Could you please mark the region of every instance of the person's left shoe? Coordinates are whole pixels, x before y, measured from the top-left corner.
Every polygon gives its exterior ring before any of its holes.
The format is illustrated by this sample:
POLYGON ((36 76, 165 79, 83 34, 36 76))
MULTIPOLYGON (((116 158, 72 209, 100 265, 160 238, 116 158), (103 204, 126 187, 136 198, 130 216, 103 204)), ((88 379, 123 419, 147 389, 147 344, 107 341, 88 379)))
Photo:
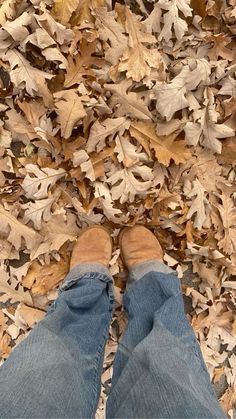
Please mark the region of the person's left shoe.
POLYGON ((93 226, 83 231, 74 246, 72 253, 70 265, 70 269, 74 268, 77 265, 83 263, 98 263, 108 267, 111 258, 112 252, 112 241, 110 236, 107 230, 103 227, 98 225, 99 226, 93 226))

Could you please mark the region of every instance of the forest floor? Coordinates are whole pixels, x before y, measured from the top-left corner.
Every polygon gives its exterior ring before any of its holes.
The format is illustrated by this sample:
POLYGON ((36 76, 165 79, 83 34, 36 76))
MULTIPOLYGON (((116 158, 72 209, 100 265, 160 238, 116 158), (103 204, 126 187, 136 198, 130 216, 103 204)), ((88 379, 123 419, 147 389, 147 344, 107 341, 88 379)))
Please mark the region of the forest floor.
POLYGON ((236 0, 131 0, 116 2, 101 0, 0 0, 0 303, 0 352, 3 362, 11 351, 44 316, 48 306, 57 297, 57 288, 68 271, 71 249, 82 227, 103 223, 113 235, 114 247, 110 268, 115 278, 115 289, 118 303, 107 348, 103 378, 104 385, 98 412, 102 416, 112 372, 112 361, 119 337, 125 325, 124 314, 120 307, 125 274, 117 239, 121 227, 138 223, 148 226, 157 236, 165 252, 164 262, 176 270, 181 281, 188 315, 200 344, 206 364, 224 410, 231 418, 236 400, 236 323, 235 310, 236 236, 235 181, 236 147, 235 137, 236 123, 236 0))

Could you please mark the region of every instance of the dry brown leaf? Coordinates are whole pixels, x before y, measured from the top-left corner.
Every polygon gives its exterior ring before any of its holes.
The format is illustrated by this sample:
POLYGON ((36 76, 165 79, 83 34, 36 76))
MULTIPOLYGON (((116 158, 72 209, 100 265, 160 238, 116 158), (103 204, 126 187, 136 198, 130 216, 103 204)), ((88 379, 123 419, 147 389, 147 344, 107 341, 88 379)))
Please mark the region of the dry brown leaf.
POLYGON ((69 21, 72 15, 72 14, 77 8, 79 4, 80 0, 54 0, 54 5, 52 11, 52 15, 64 25, 66 25, 69 21))
POLYGON ((31 66, 30 64, 17 49, 11 49, 13 50, 8 50, 4 56, 4 60, 9 62, 11 66, 10 76, 12 81, 17 87, 25 85, 27 92, 33 97, 40 89, 39 85, 40 81, 45 81, 45 79, 50 79, 54 76, 31 66))
POLYGON ((81 44, 80 53, 73 57, 69 57, 65 80, 64 85, 66 88, 71 87, 76 84, 79 84, 86 77, 95 77, 95 73, 92 67, 94 66, 99 67, 105 62, 100 58, 92 56, 96 51, 96 43, 87 43, 86 41, 82 40, 81 44))
POLYGON ((127 46, 127 38, 124 34, 124 29, 120 23, 115 19, 116 13, 113 11, 108 12, 106 7, 101 8, 96 8, 94 11, 94 15, 96 19, 96 26, 100 37, 103 41, 107 42, 107 47, 105 52, 105 56, 106 60, 114 65, 117 64, 124 51, 127 46))
POLYGON ((178 133, 175 133, 168 136, 158 136, 155 131, 155 127, 153 123, 149 122, 138 122, 132 124, 130 130, 130 134, 135 138, 143 145, 143 142, 147 144, 151 149, 154 149, 156 157, 158 161, 166 166, 170 165, 172 159, 176 164, 183 163, 190 158, 191 155, 190 152, 186 146, 185 141, 181 140, 176 140, 178 133))
POLYGON ((16 0, 4 0, 1 2, 0 9, 0 25, 5 25, 3 24, 9 20, 7 19, 12 19, 15 15, 15 10, 16 0))
POLYGON ((20 304, 20 306, 18 306, 18 314, 20 317, 21 321, 29 327, 31 328, 37 323, 44 318, 45 314, 45 312, 41 310, 37 309, 27 306, 24 304, 20 304))
POLYGON ((217 207, 218 212, 218 216, 216 219, 216 214, 212 213, 213 222, 217 228, 217 231, 215 235, 218 241, 218 245, 220 249, 222 249, 225 253, 230 254, 234 253, 236 250, 236 210, 233 202, 230 196, 229 196, 222 191, 222 195, 220 197, 221 203, 214 204, 216 209, 217 207))
POLYGON ((145 32, 145 28, 144 24, 140 22, 138 18, 126 7, 125 10, 125 16, 126 20, 125 23, 126 31, 129 35, 128 48, 124 52, 118 67, 119 71, 126 71, 127 78, 131 77, 135 81, 139 82, 141 80, 146 76, 149 76, 151 72, 151 68, 154 68, 160 72, 160 76, 164 71, 164 62, 162 61, 162 57, 159 51, 155 48, 147 48, 144 44, 156 44, 156 38, 152 35, 145 32))
POLYGON ((67 139, 71 136, 72 131, 76 123, 86 116, 86 112, 80 99, 75 90, 71 89, 72 90, 62 91, 54 94, 56 101, 55 105, 57 114, 58 115, 57 120, 60 125, 61 131, 61 136, 67 139))
POLYGON ((11 341, 11 340, 10 336, 6 333, 0 337, 0 356, 4 359, 8 358, 9 355, 12 349, 10 345, 11 341))
POLYGON ((231 42, 231 38, 227 36, 224 34, 219 34, 215 35, 211 35, 208 39, 211 43, 212 41, 214 45, 208 52, 210 60, 215 60, 216 62, 219 57, 231 61, 234 59, 234 52, 227 48, 225 47, 231 42))
POLYGON ((43 266, 36 261, 32 264, 26 276, 24 277, 22 282, 23 286, 31 290, 33 296, 38 296, 45 295, 54 288, 63 280, 69 269, 69 262, 68 258, 61 258, 59 262, 54 262, 49 265, 45 265, 43 266))
POLYGON ((119 118, 108 118, 101 122, 97 120, 91 128, 89 137, 87 143, 86 148, 89 153, 96 150, 101 151, 105 146, 106 139, 113 139, 116 135, 118 133, 122 135, 124 131, 128 129, 131 123, 124 117, 119 118))
POLYGON ((15 218, 10 212, 5 210, 3 206, 0 205, 0 217, 1 215, 0 231, 15 248, 17 250, 21 249, 22 243, 22 239, 24 239, 26 244, 27 248, 31 250, 37 246, 42 239, 42 237, 32 229, 26 226, 15 218))
POLYGON ((113 93, 112 97, 110 101, 110 106, 115 108, 115 116, 130 116, 136 119, 145 120, 151 120, 151 114, 147 107, 137 93, 133 92, 126 92, 131 83, 123 81, 119 84, 104 84, 105 89, 113 93))

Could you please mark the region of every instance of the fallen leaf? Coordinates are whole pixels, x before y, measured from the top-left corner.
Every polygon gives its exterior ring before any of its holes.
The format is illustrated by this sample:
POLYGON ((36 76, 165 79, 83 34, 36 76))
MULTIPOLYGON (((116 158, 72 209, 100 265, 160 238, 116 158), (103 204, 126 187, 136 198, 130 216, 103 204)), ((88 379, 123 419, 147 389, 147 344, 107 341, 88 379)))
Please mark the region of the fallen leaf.
POLYGON ((206 198, 205 194, 205 190, 201 184, 198 179, 197 179, 192 182, 192 188, 188 181, 185 184, 185 194, 188 198, 192 198, 195 197, 192 202, 190 206, 190 208, 187 214, 186 218, 189 219, 195 214, 194 223, 194 227, 198 229, 201 229, 206 219, 207 212, 206 214, 206 212, 208 204, 208 200, 206 198))
POLYGON ((86 116, 86 112, 84 108, 80 98, 76 93, 74 89, 60 92, 54 94, 56 101, 55 105, 57 114, 58 115, 57 120, 60 125, 61 131, 61 136, 67 139, 71 136, 72 131, 76 123, 78 123, 82 118, 86 116))
POLYGON ((91 66, 100 67, 103 63, 103 59, 92 56, 96 51, 96 45, 93 43, 88 43, 82 40, 79 54, 74 57, 69 57, 66 73, 65 81, 64 86, 67 87, 71 87, 76 84, 78 84, 83 81, 86 76, 95 77, 95 73, 91 66))
POLYGON ((130 130, 131 135, 135 138, 142 144, 143 141, 146 142, 151 149, 154 149, 156 157, 158 161, 166 166, 169 166, 171 159, 177 164, 184 162, 190 158, 190 151, 186 147, 184 140, 175 141, 177 134, 175 133, 171 135, 167 136, 158 136, 155 131, 155 127, 153 123, 149 122, 138 122, 132 124, 130 130))
POLYGON ((53 289, 63 280, 69 269, 69 263, 68 259, 61 258, 59 262, 54 262, 49 265, 45 265, 43 266, 36 261, 32 264, 27 274, 23 279, 22 283, 25 288, 31 289, 33 296, 45 295, 51 290, 53 289))
POLYGON ((26 325, 27 326, 31 328, 37 323, 43 319, 45 315, 45 312, 41 310, 30 307, 25 305, 26 304, 21 304, 18 308, 18 313, 20 317, 20 318, 26 325))
POLYGON ((27 173, 21 186, 25 190, 27 198, 36 199, 41 199, 46 198, 49 190, 57 181, 65 175, 65 171, 62 169, 54 170, 56 169, 47 168, 39 169, 36 165, 28 164, 25 168, 27 173))
POLYGON ((38 83, 38 79, 50 79, 54 76, 31 66, 29 62, 16 49, 12 49, 7 51, 3 58, 5 61, 9 61, 11 68, 10 74, 11 80, 16 86, 25 85, 26 89, 29 94, 33 96, 39 89, 38 83))
POLYGON ((125 169, 121 169, 112 174, 108 177, 107 182, 112 185, 111 195, 114 200, 118 200, 119 199, 122 204, 128 200, 133 203, 134 197, 137 195, 142 197, 147 195, 148 191, 152 184, 153 179, 153 175, 151 169, 147 166, 136 166, 138 165, 125 169), (138 180, 137 177, 141 178, 142 181, 138 180))
POLYGON ((72 15, 72 14, 77 8, 79 4, 79 0, 54 0, 54 5, 52 11, 52 15, 64 25, 66 25, 69 21, 72 15))
POLYGON ((164 63, 161 55, 159 51, 155 48, 148 48, 143 44, 151 44, 156 43, 156 38, 152 35, 145 32, 145 27, 133 13, 126 7, 125 10, 125 15, 126 19, 125 23, 126 31, 129 35, 128 48, 124 51, 123 55, 120 60, 120 64, 118 66, 119 71, 127 71, 127 78, 131 77, 134 81, 138 81, 142 80, 145 76, 149 76, 151 72, 151 68, 155 68, 162 74, 164 70, 164 63))
POLYGON ((93 125, 90 130, 90 135, 87 142, 86 148, 89 153, 93 151, 101 151, 105 146, 106 139, 112 140, 116 135, 118 133, 122 135, 124 131, 128 129, 131 123, 124 117, 119 118, 107 118, 102 122, 96 121, 93 125))
POLYGON ((130 116, 137 119, 146 120, 151 120, 151 114, 141 98, 139 98, 137 93, 133 92, 127 92, 128 86, 131 84, 128 82, 122 82, 119 84, 105 84, 104 87, 107 90, 113 93, 110 102, 110 106, 115 108, 115 116, 130 116))
POLYGON ((1 233, 5 235, 8 241, 14 246, 16 250, 20 250, 22 243, 22 239, 24 239, 26 244, 27 248, 32 250, 41 240, 40 235, 30 228, 26 226, 15 218, 14 216, 4 209, 4 207, 0 204, 0 208, 1 222, 0 229, 1 233))

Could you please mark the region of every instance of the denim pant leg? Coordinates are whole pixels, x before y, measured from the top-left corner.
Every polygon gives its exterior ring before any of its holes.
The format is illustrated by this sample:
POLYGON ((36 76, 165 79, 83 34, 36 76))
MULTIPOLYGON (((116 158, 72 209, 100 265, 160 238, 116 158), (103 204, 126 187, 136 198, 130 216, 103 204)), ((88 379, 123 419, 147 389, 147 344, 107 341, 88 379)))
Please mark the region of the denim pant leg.
POLYGON ((225 417, 216 398, 199 346, 192 329, 185 315, 181 290, 179 281, 173 271, 168 273, 165 266, 158 262, 149 262, 136 266, 131 272, 129 283, 124 298, 124 303, 129 319, 127 328, 122 339, 115 359, 113 381, 107 405, 107 418, 221 418, 225 417))
POLYGON ((33 330, 29 335, 12 353, 0 369, 0 418, 90 418, 94 417, 100 393, 100 385, 105 343, 108 337, 108 331, 113 309, 113 298, 112 279, 107 269, 98 264, 91 265, 81 264, 74 268, 68 275, 58 298, 48 312, 46 316, 33 330))

